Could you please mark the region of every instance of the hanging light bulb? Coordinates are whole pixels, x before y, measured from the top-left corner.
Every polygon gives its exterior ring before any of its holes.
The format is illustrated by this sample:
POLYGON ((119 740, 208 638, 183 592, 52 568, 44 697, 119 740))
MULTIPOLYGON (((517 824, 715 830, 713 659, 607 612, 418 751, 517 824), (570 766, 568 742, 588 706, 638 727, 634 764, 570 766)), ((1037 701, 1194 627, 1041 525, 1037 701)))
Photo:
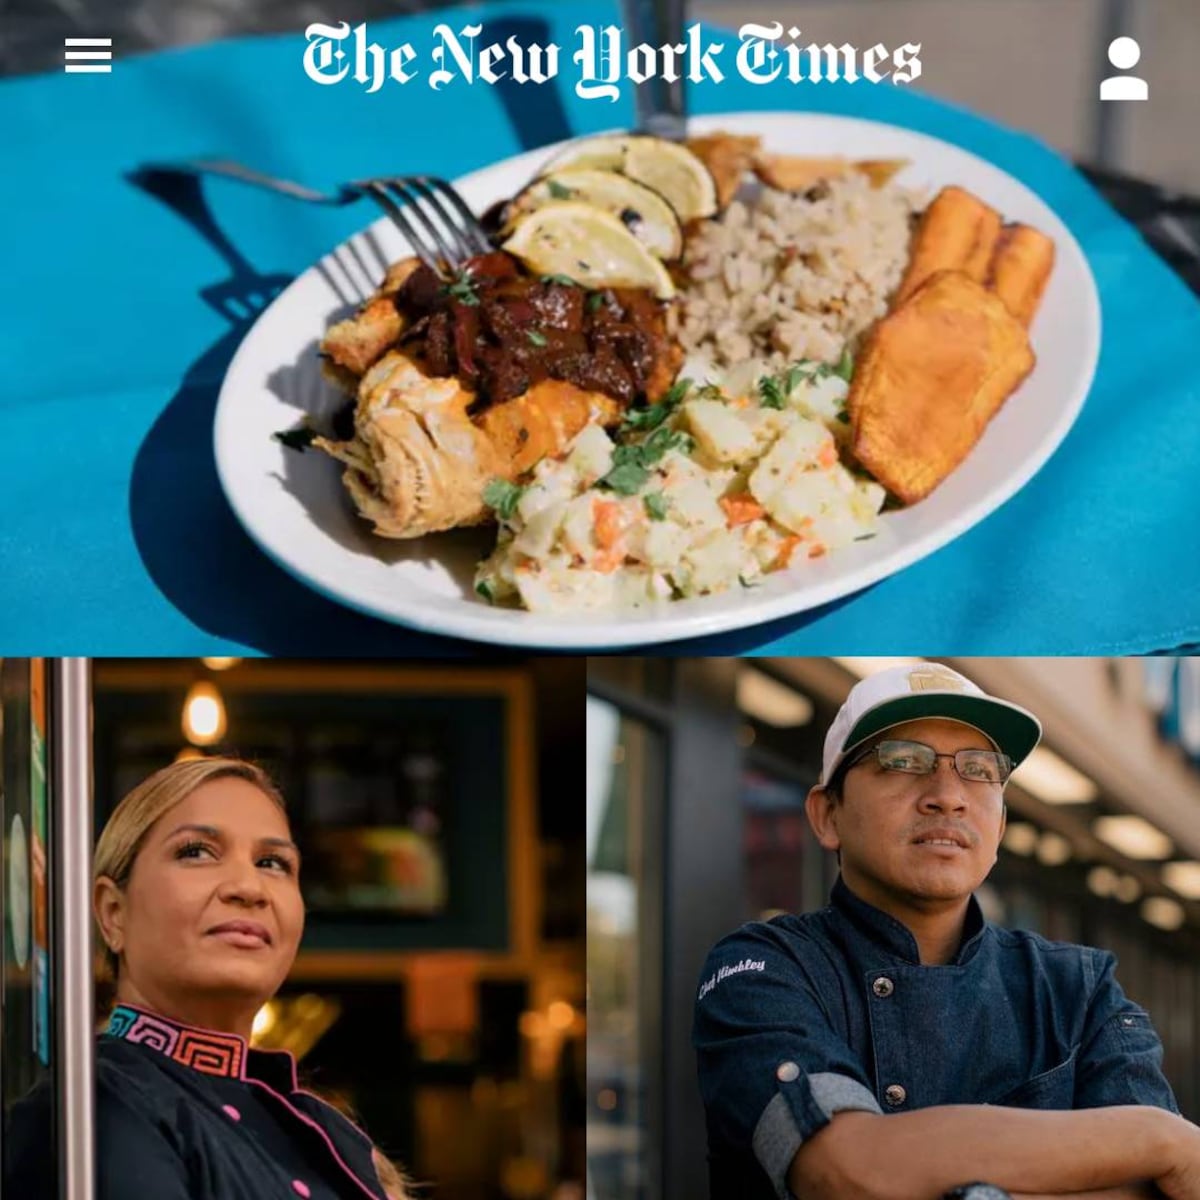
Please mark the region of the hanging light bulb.
POLYGON ((185 700, 182 718, 183 733, 189 742, 201 746, 214 745, 223 738, 226 731, 226 715, 224 705, 218 689, 210 681, 199 681, 191 687, 185 700))
POLYGON ((242 659, 239 657, 205 657, 200 660, 208 669, 215 671, 223 671, 231 668, 241 663, 242 659))

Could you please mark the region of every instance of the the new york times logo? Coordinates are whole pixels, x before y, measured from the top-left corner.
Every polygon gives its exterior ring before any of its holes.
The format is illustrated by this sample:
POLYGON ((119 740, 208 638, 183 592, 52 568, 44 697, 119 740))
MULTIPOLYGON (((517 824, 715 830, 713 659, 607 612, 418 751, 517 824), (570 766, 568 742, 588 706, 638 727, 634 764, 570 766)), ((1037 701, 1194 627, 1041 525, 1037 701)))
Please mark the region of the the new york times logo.
MULTIPOLYGON (((744 25, 739 29, 737 47, 706 40, 699 24, 688 26, 682 44, 627 46, 620 26, 579 26, 575 31, 577 43, 570 60, 576 71, 575 91, 581 98, 618 100, 621 82, 643 83, 653 78, 721 83, 730 71, 757 85, 835 82, 909 84, 921 75, 921 43, 906 43, 892 50, 880 43, 861 51, 847 44, 800 44, 801 29, 776 23, 744 25)), ((483 25, 467 25, 457 32, 444 23, 435 27, 426 65, 411 42, 387 49, 368 39, 367 26, 311 24, 305 31, 304 71, 314 82, 328 86, 352 80, 372 94, 388 82, 404 85, 422 77, 435 92, 453 84, 495 84, 506 78, 518 84, 543 84, 558 76, 563 53, 558 44, 522 44, 512 35, 502 43, 483 43, 483 25)))

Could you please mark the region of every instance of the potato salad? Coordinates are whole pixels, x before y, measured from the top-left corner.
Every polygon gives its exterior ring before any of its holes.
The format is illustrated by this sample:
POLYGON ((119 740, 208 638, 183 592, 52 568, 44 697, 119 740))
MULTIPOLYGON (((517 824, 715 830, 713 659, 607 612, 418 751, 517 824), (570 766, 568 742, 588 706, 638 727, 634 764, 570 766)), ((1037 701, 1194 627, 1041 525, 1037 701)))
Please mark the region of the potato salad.
POLYGON ((849 432, 844 408, 850 373, 849 356, 837 365, 801 361, 776 374, 762 373, 759 363, 746 363, 726 372, 694 371, 703 384, 682 377, 659 404, 630 411, 614 438, 596 424, 585 427, 564 458, 539 462, 525 487, 496 480, 484 494, 501 523, 496 549, 477 568, 476 591, 492 604, 515 603, 539 613, 635 607, 755 585, 766 573, 823 556, 853 541, 874 536, 885 489, 843 464, 840 448, 849 432))

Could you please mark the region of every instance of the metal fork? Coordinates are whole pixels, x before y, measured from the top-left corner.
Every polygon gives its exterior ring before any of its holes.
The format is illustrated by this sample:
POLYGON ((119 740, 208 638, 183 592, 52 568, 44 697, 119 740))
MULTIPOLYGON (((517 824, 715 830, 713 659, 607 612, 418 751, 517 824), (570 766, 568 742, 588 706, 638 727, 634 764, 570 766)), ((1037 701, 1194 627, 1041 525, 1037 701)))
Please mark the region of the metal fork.
MULTIPOLYGON (((638 132, 681 142, 687 135, 687 111, 684 79, 679 75, 672 81, 655 74, 635 87, 635 102, 638 132)), ((621 7, 624 27, 629 32, 629 45, 646 44, 652 46, 681 44, 684 40, 685 8, 688 0, 622 0, 621 7)))
POLYGON ((338 207, 352 203, 365 196, 376 202, 398 227, 420 259, 443 278, 470 258, 493 249, 484 229, 458 192, 443 179, 427 176, 374 177, 342 184, 335 193, 322 193, 296 183, 264 174, 228 159, 201 159, 149 165, 143 169, 199 175, 216 175, 261 187, 304 201, 338 207))

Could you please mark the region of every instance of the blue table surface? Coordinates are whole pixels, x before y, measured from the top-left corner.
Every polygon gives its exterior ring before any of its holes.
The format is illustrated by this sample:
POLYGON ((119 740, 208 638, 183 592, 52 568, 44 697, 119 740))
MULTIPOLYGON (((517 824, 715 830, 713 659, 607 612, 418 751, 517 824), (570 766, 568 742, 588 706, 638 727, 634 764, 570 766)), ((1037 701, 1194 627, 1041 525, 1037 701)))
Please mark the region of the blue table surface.
MULTIPOLYGON (((211 446, 212 417, 223 373, 251 318, 222 299, 230 279, 276 289, 363 224, 362 210, 322 210, 220 182, 205 187, 215 225, 204 234, 129 177, 145 162, 220 154, 320 188, 353 177, 417 169, 449 178, 562 137, 633 123, 630 86, 616 103, 577 97, 570 57, 579 24, 619 21, 616 2, 496 3, 370 23, 370 38, 388 47, 410 42, 427 61, 434 25, 483 22, 486 40, 555 43, 565 49, 559 79, 542 87, 456 83, 435 94, 421 80, 368 93, 356 84, 320 87, 302 73, 303 32, 118 59, 111 74, 38 76, 0 83, 0 126, 5 130, 3 388, 0 394, 0 652, 102 654, 303 654, 462 655, 482 648, 373 620, 315 594, 269 561, 241 531, 218 486, 211 446)), ((1062 156, 1028 136, 899 85, 752 85, 731 70, 724 81, 690 88, 693 112, 798 109, 844 113, 911 127, 964 146, 1023 180, 1060 214, 1084 249, 1100 288, 1104 334, 1098 373, 1083 413, 1056 455, 1016 497, 949 546, 868 590, 816 611, 735 633, 661 648, 667 653, 1102 654, 1169 650, 1200 642, 1200 541, 1195 533, 1200 453, 1200 304, 1062 156)))

